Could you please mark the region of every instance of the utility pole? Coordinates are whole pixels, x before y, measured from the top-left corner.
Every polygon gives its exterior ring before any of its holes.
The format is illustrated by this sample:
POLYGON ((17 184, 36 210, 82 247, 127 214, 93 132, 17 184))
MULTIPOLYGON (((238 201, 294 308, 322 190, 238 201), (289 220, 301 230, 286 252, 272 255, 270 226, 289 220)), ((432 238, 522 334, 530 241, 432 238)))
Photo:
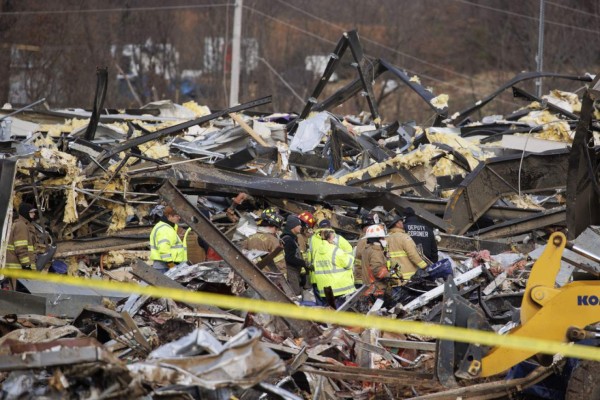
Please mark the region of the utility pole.
POLYGON ((232 49, 231 69, 230 92, 229 100, 230 106, 238 105, 239 101, 240 66, 241 62, 241 39, 242 17, 242 11, 243 9, 242 4, 243 0, 236 0, 235 5, 233 26, 232 49))
MULTIPOLYGON (((545 0, 540 0, 539 22, 538 35, 538 50, 536 59, 537 63, 537 71, 542 73, 543 69, 543 64, 544 42, 544 22, 545 14, 544 10, 545 4, 545 0)), ((538 78, 536 81, 536 94, 539 99, 542 94, 542 78, 538 78)))

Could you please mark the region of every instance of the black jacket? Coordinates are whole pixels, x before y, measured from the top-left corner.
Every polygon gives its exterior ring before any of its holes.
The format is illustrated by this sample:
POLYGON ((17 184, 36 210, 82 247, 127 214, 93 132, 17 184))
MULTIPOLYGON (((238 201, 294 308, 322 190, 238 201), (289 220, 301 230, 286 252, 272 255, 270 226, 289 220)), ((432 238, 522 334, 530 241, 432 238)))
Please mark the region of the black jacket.
POLYGON ((416 216, 407 216, 404 222, 404 228, 406 232, 413 240, 417 246, 422 248, 423 254, 426 257, 434 263, 438 261, 438 251, 437 244, 433 230, 431 227, 419 221, 416 216))
POLYGON ((297 236, 292 233, 288 231, 284 231, 281 237, 281 241, 283 242, 283 246, 285 255, 285 261, 288 267, 290 266, 299 269, 306 266, 304 259, 302 258, 298 243, 297 236))

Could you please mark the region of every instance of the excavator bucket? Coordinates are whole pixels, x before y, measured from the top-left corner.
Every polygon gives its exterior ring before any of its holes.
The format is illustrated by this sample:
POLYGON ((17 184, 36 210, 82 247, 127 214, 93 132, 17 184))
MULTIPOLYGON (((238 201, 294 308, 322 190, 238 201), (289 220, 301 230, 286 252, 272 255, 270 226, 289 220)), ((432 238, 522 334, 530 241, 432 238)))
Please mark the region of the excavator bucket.
MULTIPOLYGON (((446 340, 437 340, 435 374, 440 383, 447 387, 453 387, 458 386, 455 373, 458 366, 468 363, 474 359, 481 359, 482 355, 486 353, 488 349, 482 346, 446 340)), ((482 311, 477 308, 471 303, 463 298, 458 291, 454 280, 450 278, 446 281, 444 289, 444 297, 441 318, 441 324, 480 330, 492 330, 485 317, 482 311)))

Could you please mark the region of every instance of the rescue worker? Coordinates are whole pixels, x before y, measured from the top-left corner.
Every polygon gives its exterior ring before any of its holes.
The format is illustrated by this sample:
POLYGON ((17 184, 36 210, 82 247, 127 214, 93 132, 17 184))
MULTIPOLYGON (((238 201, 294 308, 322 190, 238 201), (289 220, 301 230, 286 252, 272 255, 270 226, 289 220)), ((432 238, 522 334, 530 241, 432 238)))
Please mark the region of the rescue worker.
POLYGON ((160 272, 164 273, 175 266, 187 261, 187 255, 186 246, 178 234, 180 217, 171 206, 166 206, 163 211, 158 222, 151 231, 150 238, 150 258, 153 262, 153 268, 160 272))
POLYGON ((295 295, 298 296, 302 294, 301 279, 301 270, 307 266, 303 258, 299 247, 298 236, 302 229, 302 222, 296 215, 288 215, 281 238, 283 244, 288 282, 295 295))
POLYGON ((299 249, 305 262, 305 267, 301 272, 301 286, 305 289, 310 289, 312 286, 312 277, 311 273, 312 267, 310 264, 310 258, 308 254, 308 243, 313 234, 313 229, 315 225, 316 221, 312 213, 306 211, 299 214, 298 217, 302 223, 302 230, 297 236, 299 249))
POLYGON ((365 292, 365 296, 372 295, 379 298, 383 297, 385 293, 390 275, 388 264, 389 259, 386 252, 387 243, 385 239, 387 235, 385 227, 380 224, 375 224, 366 228, 364 238, 366 243, 362 257, 362 268, 363 280, 366 285, 369 285, 369 289, 365 292))
MULTIPOLYGON (((36 257, 37 259, 36 249, 38 246, 37 234, 33 222, 36 218, 37 209, 32 205, 28 203, 22 203, 18 209, 18 216, 13 222, 9 235, 6 253, 6 268, 36 270, 36 257)), ((11 287, 14 291, 16 287, 16 279, 11 279, 11 287)))
POLYGON ((437 242, 432 227, 420 221, 416 215, 414 209, 410 207, 404 208, 404 215, 405 217, 403 222, 405 231, 413 240, 417 246, 420 249, 423 256, 433 263, 438 262, 438 253, 437 242))
MULTIPOLYGON (((246 250, 258 250, 270 253, 282 246, 277 236, 277 232, 282 224, 282 217, 272 208, 268 208, 261 213, 261 217, 258 223, 258 227, 257 232, 242 242, 242 248, 246 250)), ((279 270, 285 274, 286 269, 284 251, 277 255, 273 261, 279 270)))
POLYGON ((331 229, 321 229, 318 234, 322 242, 314 249, 314 257, 313 261, 315 288, 315 292, 322 304, 326 304, 326 288, 330 286, 335 302, 335 306, 338 307, 345 301, 345 296, 355 292, 353 272, 353 256, 348 252, 344 251, 336 244, 335 239, 336 233, 331 229))
POLYGON ((363 279, 362 265, 361 267, 363 253, 367 243, 365 236, 367 228, 372 225, 375 225, 380 223, 378 214, 374 213, 369 213, 358 220, 360 226, 362 230, 361 235, 354 249, 354 272, 355 284, 358 289, 363 283, 364 277, 363 279))
POLYGON ((308 242, 312 234, 312 230, 316 222, 314 216, 310 212, 306 211, 299 214, 298 217, 302 223, 302 228, 301 232, 297 235, 299 247, 305 261, 309 260, 306 254, 308 248, 308 242))
POLYGON ((336 234, 332 227, 330 220, 324 219, 319 222, 318 228, 311 237, 309 243, 309 262, 314 264, 314 256, 317 251, 319 246, 323 243, 322 235, 319 235, 320 232, 325 230, 334 232, 333 240, 333 244, 334 244, 344 251, 351 254, 353 253, 353 249, 351 245, 343 236, 336 234))
POLYGON ((399 266, 402 279, 407 280, 416 272, 418 268, 426 268, 427 264, 419 254, 415 243, 405 231, 403 225, 403 216, 399 214, 388 224, 388 234, 387 241, 391 267, 399 266))

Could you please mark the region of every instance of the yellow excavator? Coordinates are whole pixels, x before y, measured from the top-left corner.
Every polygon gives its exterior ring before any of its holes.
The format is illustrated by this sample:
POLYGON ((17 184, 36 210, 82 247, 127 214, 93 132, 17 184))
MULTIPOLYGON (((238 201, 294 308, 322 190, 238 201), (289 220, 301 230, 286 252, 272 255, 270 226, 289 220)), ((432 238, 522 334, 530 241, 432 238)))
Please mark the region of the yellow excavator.
MULTIPOLYGON (((563 233, 557 232, 552 234, 546 247, 542 254, 532 267, 525 289, 520 309, 520 320, 518 326, 506 334, 557 341, 575 341, 600 337, 600 281, 597 274, 589 274, 589 280, 574 281, 558 288, 554 286, 561 264, 561 258, 565 247, 583 256, 598 262, 600 258, 567 241, 563 233)), ((503 347, 486 348, 476 345, 440 340, 437 345, 436 376, 441 383, 447 386, 457 386, 457 379, 468 379, 489 377, 503 373, 523 361, 535 356, 541 365, 552 363, 552 357, 536 355, 534 350, 519 350, 503 347)), ((491 330, 484 314, 471 303, 459 295, 455 286, 446 282, 441 323, 475 329, 491 330)), ((600 399, 600 362, 580 361, 570 378, 578 383, 567 390, 567 398, 600 399)))

